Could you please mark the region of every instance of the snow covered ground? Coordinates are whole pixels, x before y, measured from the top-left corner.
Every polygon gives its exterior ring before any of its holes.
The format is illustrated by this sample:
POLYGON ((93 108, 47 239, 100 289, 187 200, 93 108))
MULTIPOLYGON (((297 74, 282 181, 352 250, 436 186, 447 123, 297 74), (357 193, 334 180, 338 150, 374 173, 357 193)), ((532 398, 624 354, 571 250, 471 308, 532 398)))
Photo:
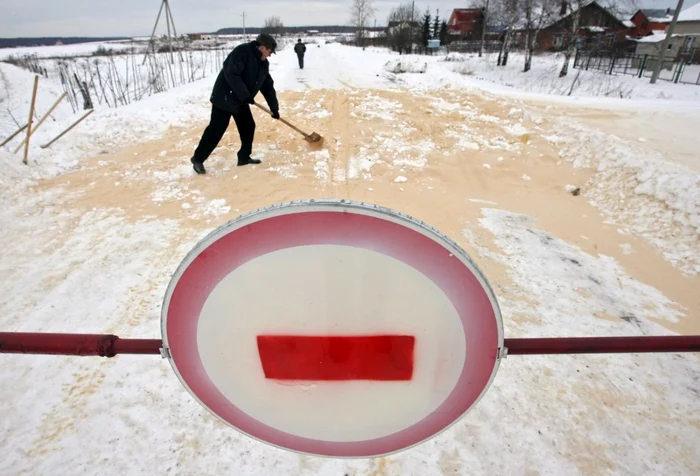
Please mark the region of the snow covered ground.
MULTIPOLYGON (((700 334, 700 175, 691 156, 679 160, 676 150, 647 135, 618 135, 606 125, 604 109, 594 123, 580 120, 594 105, 654 114, 669 143, 679 136, 672 126, 681 109, 689 128, 700 123, 700 97, 695 86, 636 83, 628 99, 599 97, 598 76, 582 75, 572 97, 552 97, 574 74, 560 84, 542 72, 549 65, 535 57, 533 74, 524 79, 514 70, 478 77, 490 67, 472 60, 453 62, 440 57, 401 57, 384 51, 321 43, 309 45, 304 71, 288 49, 272 57, 272 71, 280 96, 282 116, 325 137, 323 149, 311 149, 293 131, 257 112, 256 153, 263 165, 240 169, 233 164, 238 139, 233 127, 207 163, 208 176, 194 176, 188 160, 207 121, 213 76, 116 109, 101 108, 49 149, 39 148, 79 116, 64 102, 31 140, 28 167, 13 152, 22 136, 0 149, 0 278, 0 330, 111 333, 127 337, 159 337, 160 304, 170 276, 187 251, 211 229, 251 209, 295 199, 333 196, 378 203, 418 217, 452 237, 474 257, 494 287, 502 307, 506 337, 542 336, 700 334), (407 64, 408 73, 396 73, 398 60, 407 64)), ((698 355, 656 355, 507 357, 489 393, 461 422, 423 445, 386 458, 347 461, 300 456, 256 442, 217 422, 187 394, 166 362, 157 357, 79 358, 3 355, 0 359, 0 472, 7 474, 153 474, 153 470, 205 474, 592 474, 698 474, 700 470, 700 375, 698 355)), ((6 138, 27 115, 33 75, 0 63, 0 139, 6 138)), ((60 85, 41 79, 37 107, 40 117, 60 94, 60 85)))
MULTIPOLYGON (((672 72, 662 70, 660 80, 654 85, 649 85, 649 77, 638 78, 632 75, 610 75, 591 70, 573 69, 573 57, 569 64, 569 73, 565 78, 559 78, 558 74, 563 64, 563 56, 550 54, 534 55, 532 62, 532 69, 527 73, 523 73, 525 55, 521 53, 510 53, 506 67, 500 67, 496 65, 497 54, 487 54, 484 59, 475 54, 452 53, 438 58, 448 63, 450 69, 463 75, 470 76, 478 80, 491 82, 521 91, 571 97, 601 97, 623 99, 645 99, 700 100, 700 89, 697 85, 677 84, 662 79, 671 79, 672 72)), ((697 66, 692 65, 687 67, 683 77, 686 81, 697 81, 700 70, 697 66)))
MULTIPOLYGON (((134 43, 126 40, 116 40, 112 41, 103 41, 97 42, 79 43, 68 45, 59 45, 35 47, 0 48, 0 61, 8 59, 10 57, 20 57, 26 55, 35 55, 42 58, 49 57, 69 57, 83 55, 90 55, 99 49, 110 50, 116 52, 128 49, 134 47, 134 43)), ((145 44, 141 42, 141 47, 145 44)))

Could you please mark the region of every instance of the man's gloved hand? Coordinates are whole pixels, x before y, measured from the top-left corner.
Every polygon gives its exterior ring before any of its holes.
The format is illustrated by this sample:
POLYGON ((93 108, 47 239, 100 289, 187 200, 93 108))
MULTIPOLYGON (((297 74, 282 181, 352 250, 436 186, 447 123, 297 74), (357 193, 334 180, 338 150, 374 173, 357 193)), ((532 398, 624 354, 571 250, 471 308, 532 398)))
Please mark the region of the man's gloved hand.
POLYGON ((279 118, 280 120, 280 116, 279 111, 272 111, 272 116, 273 118, 278 120, 279 118))

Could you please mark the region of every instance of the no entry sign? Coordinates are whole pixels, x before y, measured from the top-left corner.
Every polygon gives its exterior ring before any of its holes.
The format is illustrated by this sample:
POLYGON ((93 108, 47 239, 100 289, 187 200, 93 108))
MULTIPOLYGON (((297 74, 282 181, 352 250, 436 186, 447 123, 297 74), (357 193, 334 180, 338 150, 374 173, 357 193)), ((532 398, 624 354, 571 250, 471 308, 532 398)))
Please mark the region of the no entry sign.
POLYGON ((427 440, 454 423, 482 397, 496 374, 503 337, 501 317, 494 295, 480 271, 454 242, 426 224, 383 207, 341 200, 308 200, 260 209, 227 223, 203 239, 184 259, 168 286, 162 312, 162 338, 171 363, 182 383, 202 405, 223 421, 252 437, 292 451, 335 457, 370 457, 396 452, 427 440))

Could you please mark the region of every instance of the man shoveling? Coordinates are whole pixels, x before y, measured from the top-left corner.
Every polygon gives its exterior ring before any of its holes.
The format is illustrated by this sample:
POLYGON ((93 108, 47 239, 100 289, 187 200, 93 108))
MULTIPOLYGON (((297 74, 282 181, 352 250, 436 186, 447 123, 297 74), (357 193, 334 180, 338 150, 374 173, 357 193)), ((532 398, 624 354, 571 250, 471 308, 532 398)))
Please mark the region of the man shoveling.
POLYGON ((254 41, 237 46, 227 57, 214 85, 210 99, 212 104, 211 119, 203 134, 191 160, 194 170, 199 174, 206 173, 203 163, 217 146, 233 117, 239 132, 241 147, 237 154, 239 166, 262 163, 251 157, 255 128, 255 122, 249 106, 254 103, 254 98, 258 92, 262 93, 269 107, 271 116, 276 119, 280 119, 279 106, 273 80, 269 73, 269 63, 267 59, 277 49, 277 42, 268 34, 262 33, 254 41))

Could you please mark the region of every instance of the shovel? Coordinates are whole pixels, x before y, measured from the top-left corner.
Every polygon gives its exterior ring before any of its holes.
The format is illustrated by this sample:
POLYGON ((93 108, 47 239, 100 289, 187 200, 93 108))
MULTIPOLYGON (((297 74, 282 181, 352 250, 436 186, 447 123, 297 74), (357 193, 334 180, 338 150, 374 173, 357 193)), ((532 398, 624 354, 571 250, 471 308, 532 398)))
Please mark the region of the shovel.
MULTIPOLYGON (((312 134, 307 134, 280 116, 280 121, 281 121, 290 127, 304 136, 305 140, 311 143, 318 142, 322 140, 322 136, 315 132, 310 133, 312 134)), ((254 101, 253 104, 262 110, 271 115, 272 113, 270 110, 254 101)))

